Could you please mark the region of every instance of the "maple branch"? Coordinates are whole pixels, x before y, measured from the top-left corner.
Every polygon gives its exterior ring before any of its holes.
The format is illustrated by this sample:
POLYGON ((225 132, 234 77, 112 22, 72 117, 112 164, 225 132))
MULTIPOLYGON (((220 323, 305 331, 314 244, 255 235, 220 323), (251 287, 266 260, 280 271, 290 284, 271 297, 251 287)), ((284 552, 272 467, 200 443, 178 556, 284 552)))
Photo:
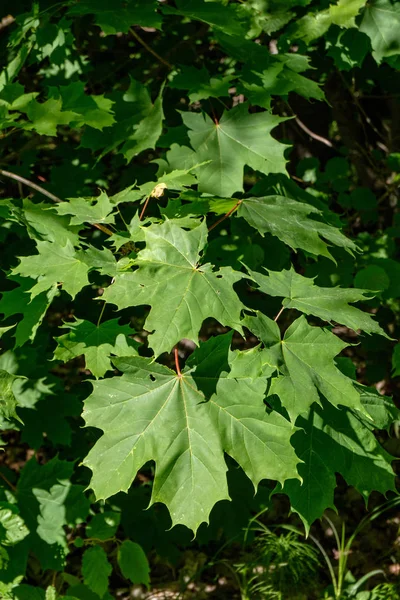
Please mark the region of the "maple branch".
POLYGON ((15 492, 17 488, 12 484, 4 474, 0 472, 0 476, 11 489, 12 490, 15 492))
POLYGON ((242 200, 238 200, 234 207, 219 219, 212 225, 208 228, 208 231, 210 231, 216 227, 227 218, 229 217, 235 212, 242 202, 242 200))
POLYGON ((176 347, 174 350, 175 365, 177 374, 180 377, 182 377, 182 374, 180 369, 179 360, 178 350, 176 347))
POLYGON ((173 65, 172 65, 167 61, 163 58, 145 42, 133 28, 130 28, 130 32, 137 41, 149 52, 160 62, 165 65, 168 69, 172 70, 173 69, 173 65))
POLYGON ((46 196, 52 200, 57 203, 62 202, 62 200, 50 192, 49 192, 40 186, 30 181, 19 175, 10 172, 5 170, 0 169, 0 175, 10 178, 29 187, 42 194, 46 196))
POLYGON ((331 141, 317 134, 312 131, 297 117, 295 117, 295 120, 299 127, 304 131, 312 138, 324 144, 329 147, 333 147, 333 145, 331 141))
MULTIPOLYGON (((52 200, 53 202, 60 203, 64 201, 50 192, 49 192, 42 187, 27 179, 21 176, 2 169, 0 169, 0 176, 2 175, 25 185, 31 188, 52 200)), ((92 225, 98 229, 102 231, 108 235, 113 235, 113 231, 101 224, 93 223, 92 225)))

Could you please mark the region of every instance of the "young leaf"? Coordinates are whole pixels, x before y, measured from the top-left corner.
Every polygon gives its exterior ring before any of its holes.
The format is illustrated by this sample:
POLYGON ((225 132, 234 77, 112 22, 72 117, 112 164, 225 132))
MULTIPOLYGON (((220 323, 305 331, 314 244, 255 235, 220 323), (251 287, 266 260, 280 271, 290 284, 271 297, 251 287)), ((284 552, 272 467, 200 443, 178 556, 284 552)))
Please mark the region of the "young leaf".
POLYGON ((24 126, 25 129, 33 129, 38 133, 42 135, 55 136, 57 135, 57 126, 68 124, 79 118, 78 114, 71 111, 62 111, 62 103, 61 99, 50 98, 42 104, 34 100, 26 107, 26 114, 32 123, 24 126))
POLYGON ((140 467, 149 460, 156 460, 156 471, 151 503, 162 502, 167 505, 174 525, 181 523, 195 531, 201 523, 208 520, 210 511, 217 501, 229 498, 226 481, 226 466, 223 455, 224 451, 233 457, 243 468, 256 487, 261 479, 270 478, 282 481, 292 476, 296 478, 296 459, 289 442, 293 429, 289 422, 276 413, 266 414, 263 398, 268 376, 274 369, 259 359, 254 369, 254 352, 244 353, 236 368, 237 352, 227 358, 231 335, 214 338, 204 344, 191 356, 191 367, 181 376, 150 360, 138 357, 114 360, 117 367, 124 376, 94 383, 94 392, 85 402, 84 417, 87 425, 101 429, 104 433, 84 462, 94 472, 91 484, 98 498, 106 498, 122 490, 127 491, 140 467))
POLYGON ((70 332, 55 339, 58 345, 54 353, 54 359, 66 362, 81 355, 85 355, 86 368, 89 369, 96 378, 103 377, 106 372, 112 368, 109 356, 112 354, 119 356, 133 356, 137 354, 136 348, 138 344, 134 342, 130 345, 126 344, 126 351, 121 353, 122 347, 119 336, 125 337, 134 333, 132 329, 127 325, 123 326, 118 325, 118 319, 110 320, 102 323, 97 326, 88 321, 77 319, 73 322, 63 325, 64 328, 69 328, 70 332))
POLYGON ((249 270, 251 277, 258 285, 260 291, 271 296, 284 296, 283 307, 288 308, 294 308, 306 314, 311 314, 329 322, 336 321, 356 331, 360 330, 369 333, 374 333, 387 336, 381 327, 373 320, 372 316, 349 304, 369 299, 364 290, 357 289, 323 288, 315 285, 313 280, 298 274, 292 269, 278 272, 268 270, 268 276, 249 270))
POLYGON ((43 292, 52 288, 58 283, 62 283, 63 288, 73 299, 83 287, 89 283, 88 276, 89 267, 84 261, 84 254, 81 252, 76 252, 70 241, 63 247, 55 243, 38 241, 37 246, 38 254, 20 258, 20 264, 12 271, 14 275, 20 275, 23 277, 30 277, 38 280, 30 291, 32 299, 43 292))
POLYGON ((96 545, 84 551, 82 559, 82 572, 84 583, 95 593, 101 598, 102 598, 107 591, 109 577, 112 571, 112 567, 107 558, 107 554, 102 547, 96 545))
POLYGON ((274 139, 270 134, 271 130, 286 119, 273 115, 269 112, 249 114, 247 104, 241 104, 229 111, 225 111, 219 123, 213 122, 209 116, 190 112, 181 113, 184 124, 189 128, 189 138, 192 146, 196 152, 197 162, 212 161, 197 170, 200 191, 222 196, 229 197, 239 191, 243 191, 243 172, 245 164, 264 174, 286 172, 284 152, 287 147, 274 139))
POLYGON ((150 580, 150 567, 145 553, 140 545, 129 540, 125 540, 119 547, 118 552, 118 563, 123 576, 134 584, 142 584, 149 588, 150 580))
POLYGON ((13 387, 14 381, 20 377, 1 369, 0 370, 0 418, 7 420, 15 418, 14 419, 21 421, 16 412, 16 408, 18 404, 14 394, 13 387))
POLYGON ((197 345, 199 331, 203 321, 209 317, 215 318, 223 325, 231 327, 241 332, 240 315, 243 306, 231 286, 242 278, 242 274, 226 266, 214 272, 211 264, 199 265, 200 255, 206 243, 207 233, 205 222, 190 231, 186 231, 169 222, 159 225, 155 225, 145 228, 146 247, 134 262, 138 267, 137 271, 118 274, 115 278, 115 282, 104 291, 103 299, 114 304, 120 309, 132 306, 151 305, 152 309, 146 321, 146 330, 155 332, 149 336, 149 342, 157 357, 164 352, 168 352, 183 338, 192 339, 197 345))
POLYGON ((66 202, 61 203, 56 206, 57 213, 60 215, 71 215, 70 225, 79 225, 85 223, 114 223, 114 216, 110 214, 113 211, 114 207, 111 203, 106 193, 103 190, 98 198, 71 198, 66 202))

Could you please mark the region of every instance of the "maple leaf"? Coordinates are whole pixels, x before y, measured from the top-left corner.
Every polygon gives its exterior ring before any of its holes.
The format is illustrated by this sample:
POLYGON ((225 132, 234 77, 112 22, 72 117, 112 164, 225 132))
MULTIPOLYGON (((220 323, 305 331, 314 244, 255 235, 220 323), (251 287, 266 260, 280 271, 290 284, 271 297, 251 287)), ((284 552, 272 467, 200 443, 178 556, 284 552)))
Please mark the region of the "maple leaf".
POLYGON ((387 336, 379 324, 374 321, 372 316, 348 304, 370 299, 367 291, 358 289, 326 288, 315 285, 313 279, 307 278, 297 273, 292 269, 278 272, 268 270, 268 276, 263 274, 248 270, 252 278, 259 286, 259 291, 272 296, 279 296, 284 297, 282 306, 289 309, 294 308, 306 314, 311 314, 327 321, 336 321, 356 331, 360 330, 370 333, 374 333, 387 336))
POLYGON ((321 255, 333 259, 324 238, 336 245, 343 247, 351 253, 357 249, 356 245, 342 234, 338 228, 321 221, 313 220, 310 216, 322 217, 322 212, 310 204, 291 199, 284 196, 267 196, 258 198, 254 197, 243 199, 237 211, 238 216, 242 217, 262 235, 267 232, 277 237, 293 249, 301 248, 315 255, 321 255))
POLYGON ((163 5, 163 12, 166 14, 178 14, 193 19, 199 20, 204 22, 216 29, 220 30, 229 35, 235 35, 245 37, 247 30, 245 24, 247 15, 240 13, 239 9, 236 5, 222 6, 215 2, 209 2, 206 0, 176 0, 177 9, 169 6, 163 5))
POLYGON ((39 203, 35 204, 27 199, 23 199, 23 215, 24 219, 23 223, 27 226, 28 233, 33 240, 56 242, 61 246, 65 245, 68 240, 74 245, 79 245, 79 227, 71 226, 69 217, 61 217, 57 215, 57 208, 50 207, 45 203, 39 203))
POLYGON ((189 128, 189 138, 192 146, 196 152, 197 162, 212 161, 198 169, 199 191, 227 197, 232 196, 235 192, 243 191, 243 172, 245 164, 264 174, 286 172, 284 152, 287 147, 270 136, 270 131, 285 119, 274 115, 268 112, 248 114, 248 104, 240 104, 229 111, 225 111, 219 123, 213 122, 209 116, 190 112, 181 113, 184 124, 189 128))
POLYGON ((170 84, 170 87, 183 90, 188 90, 189 101, 192 103, 211 97, 218 98, 224 96, 229 96, 229 90, 232 85, 232 76, 218 77, 211 77, 208 71, 203 66, 200 70, 192 66, 182 66, 179 73, 175 76, 170 84))
POLYGON ((51 98, 43 103, 39 103, 35 100, 28 104, 25 111, 32 124, 25 124, 24 129, 33 129, 42 135, 55 136, 57 135, 57 125, 65 125, 80 118, 77 113, 70 111, 62 111, 62 100, 51 98))
POLYGON ((85 86, 83 82, 77 81, 65 86, 60 87, 59 91, 64 109, 72 111, 78 115, 74 123, 75 127, 80 127, 85 124, 97 129, 101 130, 105 127, 111 126, 115 121, 114 116, 111 109, 114 101, 104 98, 104 95, 89 95, 85 93, 85 86))
POLYGON ((209 513, 216 502, 229 498, 226 480, 227 467, 223 455, 224 451, 238 462, 256 487, 262 479, 269 478, 281 481, 297 476, 296 464, 297 460, 289 441, 294 429, 278 412, 267 413, 263 401, 268 375, 275 369, 265 362, 265 351, 229 352, 231 333, 210 340, 200 346, 191 357, 190 363, 181 377, 166 367, 141 357, 124 358, 113 361, 124 375, 93 383, 94 392, 85 402, 84 417, 87 425, 101 429, 104 433, 84 461, 93 472, 91 485, 98 498, 106 498, 121 490, 127 491, 140 467, 151 459, 156 461, 156 470, 151 503, 162 502, 167 505, 174 525, 180 523, 196 531, 201 522, 208 522, 209 513), (229 367, 239 360, 238 366, 229 367), (247 364, 253 365, 248 373, 247 364), (255 361, 257 352, 262 355, 255 361))
POLYGON ((282 340, 277 324, 260 312, 257 317, 246 317, 243 324, 259 338, 271 352, 270 362, 278 367, 281 374, 277 377, 272 379, 269 395, 277 394, 293 422, 300 415, 307 412, 313 403, 321 404, 319 393, 323 395, 327 400, 335 406, 345 406, 366 412, 360 401, 360 395, 353 385, 352 381, 337 368, 333 359, 348 345, 326 329, 318 327, 311 327, 303 316, 294 321, 286 331, 282 340))
POLYGON ((156 13, 157 3, 155 0, 129 0, 129 3, 122 0, 115 0, 112 4, 107 0, 81 0, 70 7, 68 12, 69 16, 95 14, 95 21, 100 27, 106 35, 114 35, 120 32, 128 33, 129 29, 134 25, 139 25, 143 27, 148 27, 161 28, 161 17, 156 13))
POLYGON ((77 319, 74 322, 65 324, 63 328, 70 328, 70 332, 55 339, 58 345, 54 353, 54 359, 66 362, 81 355, 85 355, 86 368, 90 370, 96 378, 102 377, 112 366, 109 357, 111 353, 118 356, 133 356, 137 354, 137 349, 138 344, 134 342, 129 346, 125 337, 134 333, 129 326, 122 326, 118 325, 118 319, 109 320, 97 326, 88 321, 77 319))
POLYGON ((22 318, 17 325, 15 335, 17 347, 23 346, 28 340, 33 341, 37 331, 42 322, 48 308, 53 300, 59 293, 56 285, 54 285, 47 290, 37 295, 29 301, 28 292, 33 288, 34 280, 27 277, 16 277, 8 277, 9 280, 19 284, 16 288, 10 291, 3 292, 0 301, 0 312, 7 318, 14 315, 21 314, 22 318))
POLYGON ((32 299, 43 292, 50 289, 55 285, 62 283, 63 288, 73 299, 83 287, 89 283, 88 276, 89 267, 84 261, 84 254, 80 251, 75 251, 70 241, 64 246, 60 246, 55 243, 38 241, 37 246, 38 254, 20 258, 20 264, 11 272, 15 275, 34 278, 38 280, 36 284, 32 287, 30 291, 32 299))
POLYGON ((17 400, 14 394, 13 387, 14 381, 22 377, 13 374, 3 369, 0 369, 0 418, 6 420, 15 419, 22 422, 16 412, 16 408, 18 404, 17 400))
POLYGON ((298 513, 308 532, 311 524, 324 513, 327 508, 334 508, 334 491, 336 487, 336 472, 341 473, 348 485, 354 486, 366 500, 373 490, 384 494, 388 491, 395 491, 394 475, 391 463, 393 459, 380 445, 373 432, 373 424, 362 417, 361 413, 346 409, 338 410, 324 401, 323 407, 313 406, 308 415, 298 419, 297 424, 301 429, 291 438, 297 454, 303 463, 299 465, 299 473, 303 480, 302 485, 296 480, 286 482, 281 491, 289 496, 292 510, 298 513))
POLYGON ((72 226, 85 223, 114 223, 114 216, 110 214, 113 210, 114 207, 111 203, 107 195, 103 190, 98 198, 69 198, 68 202, 64 202, 57 205, 56 209, 59 215, 71 215, 70 223, 72 226))
POLYGON ((374 0, 367 3, 360 26, 359 31, 368 35, 371 41, 374 57, 379 64, 385 57, 397 56, 400 52, 400 44, 398 32, 400 25, 400 7, 398 3, 387 0, 374 0))
POLYGON ((127 272, 116 275, 114 283, 106 289, 103 296, 104 300, 117 305, 120 310, 131 306, 148 305, 152 307, 145 325, 148 331, 155 331, 149 337, 149 343, 157 356, 164 352, 168 352, 183 338, 188 338, 198 344, 198 334, 203 321, 209 317, 213 317, 223 325, 231 327, 241 332, 240 315, 243 305, 231 287, 244 276, 229 267, 224 267, 215 272, 211 264, 199 265, 200 255, 205 245, 207 237, 207 228, 205 222, 189 231, 180 228, 176 225, 167 221, 160 225, 152 225, 144 229, 146 244, 146 248, 140 252, 134 263, 138 268, 133 272, 127 272))

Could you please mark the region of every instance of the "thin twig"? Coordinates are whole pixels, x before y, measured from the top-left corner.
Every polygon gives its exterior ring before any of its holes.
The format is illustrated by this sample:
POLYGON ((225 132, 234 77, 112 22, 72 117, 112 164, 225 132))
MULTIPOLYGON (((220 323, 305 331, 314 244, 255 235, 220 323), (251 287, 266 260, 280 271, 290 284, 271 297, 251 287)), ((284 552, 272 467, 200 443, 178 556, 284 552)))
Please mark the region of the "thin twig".
POLYGON ((19 175, 10 172, 5 170, 0 169, 0 176, 2 175, 10 178, 29 187, 42 194, 46 196, 52 200, 57 203, 62 202, 62 200, 50 192, 49 192, 40 186, 30 181, 19 175))
POLYGON ((274 319, 275 322, 277 322, 279 318, 283 311, 284 311, 285 307, 282 307, 274 319))
POLYGON ((0 472, 0 476, 14 492, 15 492, 17 488, 12 484, 4 474, 0 472))
POLYGON ((312 131, 297 117, 295 117, 295 120, 299 127, 304 131, 312 138, 324 144, 329 147, 333 147, 333 145, 331 141, 317 134, 312 131))
POLYGON ((178 350, 176 347, 174 350, 175 365, 177 374, 180 377, 182 377, 182 374, 180 369, 179 360, 178 350))
POLYGON ((160 62, 165 65, 168 69, 173 69, 173 65, 172 65, 167 61, 163 58, 146 43, 133 28, 130 28, 130 32, 137 41, 149 52, 160 62))
MULTIPOLYGON (((62 199, 49 192, 40 186, 21 176, 10 172, 5 170, 0 169, 0 176, 2 175, 10 178, 31 188, 52 200, 57 203, 62 202, 62 199)), ((92 225, 96 228, 102 231, 110 236, 113 235, 113 231, 101 224, 93 223, 92 225)))
POLYGON ((239 200, 231 210, 229 211, 219 219, 212 225, 208 228, 208 231, 210 231, 216 227, 227 218, 233 214, 233 212, 235 212, 242 202, 242 200, 239 200))

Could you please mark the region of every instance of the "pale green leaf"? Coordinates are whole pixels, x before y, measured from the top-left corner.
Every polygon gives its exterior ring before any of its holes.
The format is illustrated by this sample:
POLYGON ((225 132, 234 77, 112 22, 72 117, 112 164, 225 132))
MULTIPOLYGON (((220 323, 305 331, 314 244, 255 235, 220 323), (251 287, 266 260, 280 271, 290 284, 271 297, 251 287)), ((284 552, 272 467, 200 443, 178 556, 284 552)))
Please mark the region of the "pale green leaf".
POLYGON ((88 276, 89 267, 84 261, 84 253, 75 251, 69 240, 65 246, 60 246, 55 243, 38 241, 37 246, 38 254, 20 258, 20 264, 12 271, 14 275, 19 275, 26 277, 34 278, 38 280, 30 291, 32 299, 43 292, 52 288, 57 284, 61 283, 64 290, 73 298, 83 287, 89 283, 88 276))
POLYGON ((113 369, 109 358, 111 354, 122 356, 133 356, 137 354, 137 343, 130 340, 130 345, 126 344, 125 352, 123 352, 122 341, 117 346, 117 340, 120 335, 126 340, 126 336, 134 334, 134 332, 128 325, 122 326, 118 325, 118 318, 104 322, 97 326, 88 321, 77 319, 73 322, 63 325, 64 328, 70 328, 70 332, 55 339, 58 345, 54 353, 54 359, 66 362, 81 355, 85 356, 86 369, 89 369, 96 378, 102 377, 108 370, 113 369))
POLYGON ((56 207, 57 213, 60 215, 71 215, 70 223, 72 226, 86 223, 114 223, 115 220, 112 214, 114 207, 106 193, 103 190, 97 198, 69 198, 67 202, 60 203, 56 207))
POLYGON ((78 119, 79 115, 71 111, 62 111, 62 100, 51 98, 43 103, 40 103, 34 100, 26 107, 25 111, 32 124, 25 125, 25 129, 33 129, 38 133, 42 135, 55 136, 57 135, 57 126, 68 124, 78 119))
POLYGON ((21 421, 16 412, 16 408, 18 404, 13 389, 14 381, 21 378, 3 369, 0 369, 0 417, 7 420, 14 419, 21 421))

